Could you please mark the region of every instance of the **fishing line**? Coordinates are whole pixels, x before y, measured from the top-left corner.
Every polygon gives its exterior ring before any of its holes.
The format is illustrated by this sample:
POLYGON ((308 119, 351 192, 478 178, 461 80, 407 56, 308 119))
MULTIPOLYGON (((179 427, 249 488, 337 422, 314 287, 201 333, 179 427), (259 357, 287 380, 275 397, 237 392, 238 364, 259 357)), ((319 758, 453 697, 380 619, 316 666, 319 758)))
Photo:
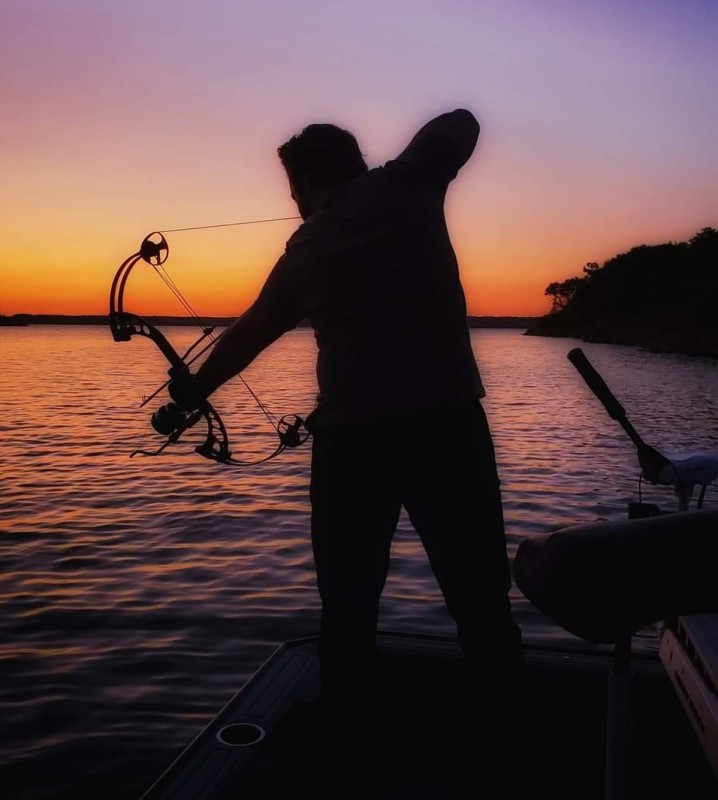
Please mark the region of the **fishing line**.
POLYGON ((157 232, 164 234, 167 233, 200 230, 216 228, 255 224, 300 219, 300 216, 289 216, 291 217, 270 218, 227 223, 195 226, 161 230, 157 232))

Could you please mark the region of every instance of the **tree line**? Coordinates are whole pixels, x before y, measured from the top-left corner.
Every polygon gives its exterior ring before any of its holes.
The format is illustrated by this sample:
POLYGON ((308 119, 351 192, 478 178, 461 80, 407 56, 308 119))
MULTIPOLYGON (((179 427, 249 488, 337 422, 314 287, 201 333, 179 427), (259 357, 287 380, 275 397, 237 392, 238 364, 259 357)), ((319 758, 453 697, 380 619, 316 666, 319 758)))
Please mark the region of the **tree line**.
POLYGON ((687 241, 652 245, 639 245, 602 263, 590 262, 583 267, 582 275, 549 284, 544 292, 552 301, 551 311, 526 332, 533 335, 570 336, 585 340, 640 345, 656 350, 718 357, 718 230, 705 226, 687 241))

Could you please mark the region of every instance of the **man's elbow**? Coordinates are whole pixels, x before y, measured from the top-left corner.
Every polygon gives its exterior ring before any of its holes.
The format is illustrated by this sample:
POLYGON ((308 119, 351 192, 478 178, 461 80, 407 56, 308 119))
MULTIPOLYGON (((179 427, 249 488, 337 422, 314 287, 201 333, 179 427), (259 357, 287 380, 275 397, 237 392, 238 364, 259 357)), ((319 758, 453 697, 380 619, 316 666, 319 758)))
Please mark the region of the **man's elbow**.
POLYGON ((472 112, 464 108, 458 108, 446 115, 448 124, 445 131, 452 143, 457 162, 456 166, 457 170, 469 159, 476 146, 480 131, 480 124, 472 112))
POLYGON ((480 131, 480 124, 477 118, 470 110, 463 108, 458 108, 453 111, 452 114, 455 118, 467 132, 472 134, 476 138, 478 138, 480 131))

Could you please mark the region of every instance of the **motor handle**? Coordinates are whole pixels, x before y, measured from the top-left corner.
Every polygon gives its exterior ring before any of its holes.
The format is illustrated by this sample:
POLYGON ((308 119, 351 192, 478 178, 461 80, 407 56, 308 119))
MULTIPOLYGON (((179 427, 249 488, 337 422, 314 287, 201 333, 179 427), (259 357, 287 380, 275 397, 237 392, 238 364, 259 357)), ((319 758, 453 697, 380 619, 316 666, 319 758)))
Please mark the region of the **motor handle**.
POLYGON ((576 368, 587 384, 602 403, 611 417, 616 420, 621 420, 625 418, 626 414, 624 409, 607 386, 603 379, 590 363, 581 348, 574 348, 566 356, 576 368))
POLYGON ((576 368, 612 418, 618 421, 638 449, 638 459, 645 477, 654 484, 660 482, 659 476, 661 472, 670 462, 666 457, 653 447, 645 443, 642 438, 628 420, 624 409, 615 397, 603 379, 591 364, 580 348, 575 348, 568 352, 567 357, 576 368))

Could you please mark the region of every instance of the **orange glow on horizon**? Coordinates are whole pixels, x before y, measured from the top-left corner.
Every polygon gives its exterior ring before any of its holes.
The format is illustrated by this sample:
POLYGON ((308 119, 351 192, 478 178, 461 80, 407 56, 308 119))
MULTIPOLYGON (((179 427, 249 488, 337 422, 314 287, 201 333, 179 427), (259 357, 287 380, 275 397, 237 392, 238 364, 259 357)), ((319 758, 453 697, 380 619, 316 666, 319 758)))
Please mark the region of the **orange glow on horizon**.
MULTIPOLYGON (((467 313, 472 316, 542 316, 550 311, 550 300, 544 294, 547 284, 581 274, 584 264, 591 260, 602 261, 643 242, 632 242, 627 232, 611 252, 605 244, 602 252, 591 251, 586 244, 589 232, 579 227, 574 236, 552 241, 542 240, 539 230, 528 232, 525 239, 502 243, 500 231, 489 235, 458 229, 453 235, 467 302, 467 313)), ((127 236, 123 243, 115 231, 106 242, 97 235, 80 242, 66 242, 61 250, 44 250, 41 243, 29 254, 22 246, 6 247, 0 254, 4 266, 0 314, 35 314, 88 315, 107 314, 110 283, 121 262, 138 249, 141 238, 127 236)), ((283 222, 254 231, 229 228, 212 237, 213 231, 167 234, 171 254, 164 266, 173 281, 199 316, 238 316, 252 303, 297 223, 283 222)), ((141 315, 185 316, 187 312, 149 265, 140 260, 134 267, 125 292, 125 309, 141 315)), ((686 230, 684 240, 698 231, 686 230)))
MULTIPOLYGON (((74 315, 106 314, 111 281, 120 264, 138 248, 143 236, 122 235, 119 229, 103 235, 90 228, 85 238, 74 240, 56 230, 46 245, 42 240, 29 250, 25 245, 30 232, 5 242, 0 257, 5 264, 0 313, 10 315, 20 313, 74 315)), ((252 302, 299 221, 292 220, 254 226, 170 233, 166 237, 171 251, 164 268, 199 316, 237 316, 252 302)), ((540 316, 549 309, 543 292, 549 280, 539 276, 552 274, 553 262, 518 270, 512 261, 524 257, 513 248, 502 254, 500 242, 482 242, 477 234, 459 230, 453 235, 460 264, 470 315, 505 316, 540 316)), ((125 291, 125 309, 141 315, 186 315, 186 311, 166 287, 150 265, 140 260, 134 267, 125 291)))
MULTIPOLYGON (((718 225, 718 163, 715 157, 716 106, 711 76, 716 73, 715 14, 706 0, 658 4, 545 2, 417 4, 408 30, 405 9, 392 3, 322 4, 320 27, 304 6, 283 2, 280 14, 271 6, 221 3, 221 13, 207 14, 205 4, 188 2, 168 26, 165 5, 128 0, 102 4, 102 14, 87 5, 9 3, 0 36, 8 68, 3 76, 3 236, 0 240, 0 313, 104 314, 113 273, 149 231, 297 214, 275 148, 310 122, 332 122, 354 132, 370 167, 394 158, 428 119, 458 106, 472 110, 482 126, 478 146, 450 189, 446 215, 458 256, 470 315, 538 316, 547 311, 546 285, 580 274, 587 261, 602 262, 634 246, 687 240, 703 227, 718 225)), ((250 304, 296 225, 285 223, 171 234, 168 270, 199 315, 233 316, 250 304)), ((128 283, 126 307, 139 314, 180 314, 184 312, 158 280, 138 267, 128 283)))

